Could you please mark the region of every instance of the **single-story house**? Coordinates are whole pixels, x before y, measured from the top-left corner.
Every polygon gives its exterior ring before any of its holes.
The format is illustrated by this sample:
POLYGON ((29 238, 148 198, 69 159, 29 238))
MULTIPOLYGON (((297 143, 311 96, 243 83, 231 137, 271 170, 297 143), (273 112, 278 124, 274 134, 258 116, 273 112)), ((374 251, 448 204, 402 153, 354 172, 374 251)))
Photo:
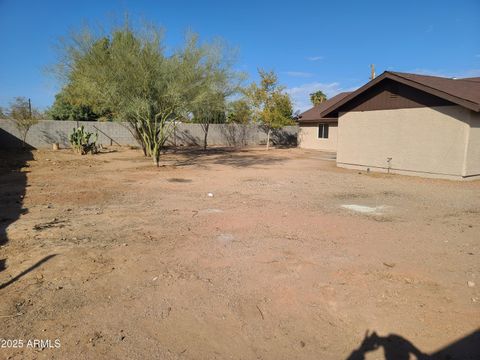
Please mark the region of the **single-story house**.
MULTIPOLYGON (((337 166, 356 169, 455 179, 480 178, 480 78, 465 78, 459 79, 420 75, 387 71, 355 91, 343 96, 340 100, 324 105, 318 115, 319 119, 338 119, 338 131, 336 143, 337 159, 337 166)), ((304 127, 300 120, 300 128, 304 127)))
POLYGON ((299 129, 297 141, 300 148, 312 149, 335 152, 337 149, 338 125, 338 116, 326 117, 322 117, 321 114, 325 109, 329 108, 350 94, 350 92, 343 92, 319 104, 299 115, 297 120, 299 124, 299 129))

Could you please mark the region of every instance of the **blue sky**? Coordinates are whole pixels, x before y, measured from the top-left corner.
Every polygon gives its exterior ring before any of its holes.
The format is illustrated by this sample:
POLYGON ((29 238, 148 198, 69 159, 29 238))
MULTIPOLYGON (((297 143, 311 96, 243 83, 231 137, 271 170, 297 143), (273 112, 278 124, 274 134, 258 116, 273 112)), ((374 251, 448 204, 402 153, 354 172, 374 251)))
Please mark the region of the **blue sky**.
POLYGON ((296 109, 305 110, 309 105, 308 94, 319 88, 331 96, 341 91, 354 89, 367 81, 370 73, 369 64, 374 63, 378 74, 386 70, 459 77, 480 76, 480 0, 334 1, 207 1, 170 1, 96 0, 68 1, 46 0, 40 1, 0 0, 0 106, 6 106, 14 96, 30 97, 34 105, 44 109, 52 103, 60 85, 45 73, 44 68, 56 62, 54 45, 58 38, 80 27, 86 22, 93 25, 110 24, 127 12, 135 21, 142 18, 166 28, 166 44, 173 47, 180 44, 187 29, 198 32, 205 41, 220 36, 239 50, 238 69, 250 74, 249 81, 257 80, 256 71, 258 67, 275 70, 293 98, 296 109))

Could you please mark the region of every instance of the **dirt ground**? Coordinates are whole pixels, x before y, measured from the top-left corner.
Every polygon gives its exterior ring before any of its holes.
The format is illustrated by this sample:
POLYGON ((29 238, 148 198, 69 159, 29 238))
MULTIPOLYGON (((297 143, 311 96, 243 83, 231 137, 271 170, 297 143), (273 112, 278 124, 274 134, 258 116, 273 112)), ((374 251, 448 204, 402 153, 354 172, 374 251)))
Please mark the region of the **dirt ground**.
POLYGON ((389 359, 421 358, 420 353, 433 354, 462 339, 478 339, 480 319, 480 182, 459 182, 390 175, 370 174, 336 168, 329 154, 298 149, 252 149, 236 152, 219 149, 170 153, 163 156, 162 167, 156 168, 135 149, 113 148, 98 155, 81 157, 68 151, 33 151, 31 155, 0 152, 0 261, 0 339, 23 339, 23 347, 0 342, 0 359, 389 359), (32 339, 50 340, 50 348, 26 347, 32 339), (367 330, 375 332, 379 336, 362 342, 367 330))

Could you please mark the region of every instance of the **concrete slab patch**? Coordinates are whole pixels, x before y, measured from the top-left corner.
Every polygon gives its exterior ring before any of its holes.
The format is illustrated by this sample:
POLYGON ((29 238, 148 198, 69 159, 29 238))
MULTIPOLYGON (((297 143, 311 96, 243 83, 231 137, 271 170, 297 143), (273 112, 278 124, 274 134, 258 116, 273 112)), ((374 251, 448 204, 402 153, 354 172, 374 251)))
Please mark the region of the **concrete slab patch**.
POLYGON ((380 215, 382 214, 382 210, 383 210, 388 206, 382 205, 373 207, 369 206, 353 204, 342 204, 341 207, 349 210, 365 214, 380 215))

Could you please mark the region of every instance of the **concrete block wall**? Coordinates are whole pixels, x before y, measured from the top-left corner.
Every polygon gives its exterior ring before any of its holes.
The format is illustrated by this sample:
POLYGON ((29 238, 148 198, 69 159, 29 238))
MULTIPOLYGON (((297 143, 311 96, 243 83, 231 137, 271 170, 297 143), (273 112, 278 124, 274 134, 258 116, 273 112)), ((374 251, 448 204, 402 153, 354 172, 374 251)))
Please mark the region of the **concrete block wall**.
MULTIPOLYGON (((27 143, 34 148, 51 148, 53 143, 58 143, 63 147, 69 147, 69 137, 75 127, 83 125, 87 131, 98 133, 98 143, 104 145, 139 145, 130 131, 127 123, 113 122, 87 122, 43 120, 31 128, 27 136, 27 143)), ((266 134, 258 125, 211 124, 209 129, 208 144, 214 146, 230 146, 235 147, 260 145, 266 143, 266 134)), ((183 146, 198 146, 203 144, 204 133, 200 124, 177 124, 174 133, 168 143, 172 145, 183 146)), ((21 147, 21 137, 13 121, 0 119, 0 148, 16 148, 21 147)), ((279 145, 296 145, 298 129, 296 126, 287 126, 272 133, 272 143, 279 145)))

